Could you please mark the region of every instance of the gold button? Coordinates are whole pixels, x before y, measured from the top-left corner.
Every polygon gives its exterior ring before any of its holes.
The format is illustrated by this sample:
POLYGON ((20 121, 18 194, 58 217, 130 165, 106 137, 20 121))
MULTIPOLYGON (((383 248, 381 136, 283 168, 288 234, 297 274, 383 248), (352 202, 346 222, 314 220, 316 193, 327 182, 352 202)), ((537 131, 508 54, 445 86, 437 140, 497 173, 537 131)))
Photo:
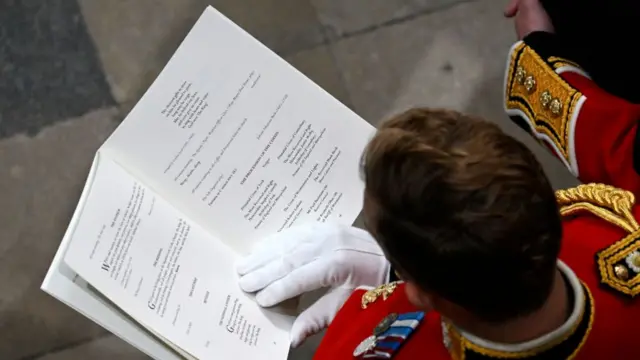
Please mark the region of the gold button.
POLYGON ((526 76, 526 72, 523 67, 519 66, 516 68, 515 79, 517 83, 522 85, 524 82, 526 76))
POLYGON ((555 98, 553 99, 552 99, 549 105, 551 111, 554 115, 558 115, 561 113, 562 109, 562 104, 559 99, 555 98))
POLYGON ((543 108, 547 108, 552 100, 552 97, 549 91, 547 90, 546 90, 541 94, 540 98, 540 102, 543 108))
POLYGON ((531 93, 535 90, 536 84, 535 78, 532 76, 527 76, 524 81, 524 86, 526 90, 530 93, 531 93))
POLYGON ((619 265, 621 264, 614 266, 614 271, 617 278, 624 281, 629 279, 629 272, 627 268, 623 265, 619 265))

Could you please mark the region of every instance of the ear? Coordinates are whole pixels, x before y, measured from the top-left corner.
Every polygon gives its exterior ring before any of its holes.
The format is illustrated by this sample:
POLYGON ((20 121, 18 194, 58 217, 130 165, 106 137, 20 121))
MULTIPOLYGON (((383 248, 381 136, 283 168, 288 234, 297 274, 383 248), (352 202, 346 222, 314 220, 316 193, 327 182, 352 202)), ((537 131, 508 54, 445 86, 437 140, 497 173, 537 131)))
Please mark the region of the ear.
POLYGON ((427 311, 433 310, 433 295, 422 290, 414 283, 409 281, 405 285, 405 292, 408 299, 413 305, 422 310, 427 311))

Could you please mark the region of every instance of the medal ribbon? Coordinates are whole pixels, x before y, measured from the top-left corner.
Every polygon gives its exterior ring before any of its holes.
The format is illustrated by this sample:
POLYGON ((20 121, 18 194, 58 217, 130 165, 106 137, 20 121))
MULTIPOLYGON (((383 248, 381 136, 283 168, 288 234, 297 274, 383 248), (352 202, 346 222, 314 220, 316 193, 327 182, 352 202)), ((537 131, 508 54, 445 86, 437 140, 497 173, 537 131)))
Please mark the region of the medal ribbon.
POLYGON ((363 355, 363 358, 368 359, 390 359, 393 355, 416 329, 424 318, 425 314, 424 312, 413 312, 399 315, 396 320, 392 323, 386 331, 377 336, 376 340, 375 347, 363 355))

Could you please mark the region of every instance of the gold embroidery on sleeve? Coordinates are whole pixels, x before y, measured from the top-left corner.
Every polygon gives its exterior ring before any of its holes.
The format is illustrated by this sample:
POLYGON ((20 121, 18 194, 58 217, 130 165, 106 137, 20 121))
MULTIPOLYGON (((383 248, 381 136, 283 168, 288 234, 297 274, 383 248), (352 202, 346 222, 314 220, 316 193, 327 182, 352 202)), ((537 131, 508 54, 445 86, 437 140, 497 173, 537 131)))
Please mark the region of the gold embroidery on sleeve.
POLYGON ((506 88, 506 108, 519 110, 527 116, 536 133, 546 135, 553 143, 565 160, 569 161, 569 147, 571 131, 570 126, 570 119, 572 118, 582 94, 567 83, 531 48, 522 43, 512 51, 506 88))

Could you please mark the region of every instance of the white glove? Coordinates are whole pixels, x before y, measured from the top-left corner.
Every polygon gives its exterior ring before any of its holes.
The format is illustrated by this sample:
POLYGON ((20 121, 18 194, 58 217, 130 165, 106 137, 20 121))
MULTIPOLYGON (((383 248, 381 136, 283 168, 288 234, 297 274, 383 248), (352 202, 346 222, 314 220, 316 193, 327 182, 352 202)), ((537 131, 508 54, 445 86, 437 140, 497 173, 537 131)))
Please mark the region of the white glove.
POLYGON ((354 227, 332 224, 313 223, 288 229, 260 241, 252 253, 238 264, 237 269, 240 275, 240 287, 247 292, 257 292, 256 300, 262 307, 269 307, 304 293, 327 287, 331 288, 329 292, 297 317, 293 325, 291 337, 292 346, 296 347, 307 337, 320 331, 327 327, 346 300, 357 287, 363 286, 376 287, 388 281, 390 266, 381 249, 369 233, 354 227))

